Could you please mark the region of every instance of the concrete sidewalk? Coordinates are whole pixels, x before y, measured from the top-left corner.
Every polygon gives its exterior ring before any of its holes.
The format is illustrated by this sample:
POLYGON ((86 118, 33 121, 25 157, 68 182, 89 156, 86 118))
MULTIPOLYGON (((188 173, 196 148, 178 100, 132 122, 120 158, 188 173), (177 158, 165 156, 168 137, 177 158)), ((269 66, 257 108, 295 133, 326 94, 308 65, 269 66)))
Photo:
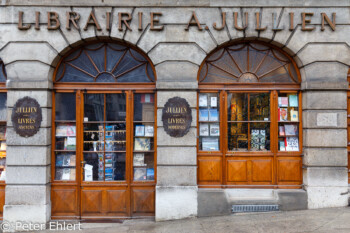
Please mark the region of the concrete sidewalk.
POLYGON ((208 232, 212 233, 231 232, 279 232, 325 232, 329 233, 338 232, 350 233, 350 208, 345 208, 333 208, 314 210, 293 211, 283 212, 256 213, 234 214, 230 216, 215 217, 197 218, 182 220, 162 222, 156 222, 149 220, 128 220, 121 223, 82 223, 82 231, 41 231, 50 233, 57 232, 75 232, 98 233, 133 232, 186 233, 208 232))

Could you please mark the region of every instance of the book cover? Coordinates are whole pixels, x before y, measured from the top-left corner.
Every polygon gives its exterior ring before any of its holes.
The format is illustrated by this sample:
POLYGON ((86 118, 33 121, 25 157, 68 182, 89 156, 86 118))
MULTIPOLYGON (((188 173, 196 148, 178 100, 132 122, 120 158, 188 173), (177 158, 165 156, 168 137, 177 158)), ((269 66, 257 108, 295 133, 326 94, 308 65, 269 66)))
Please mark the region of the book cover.
POLYGON ((293 136, 297 135, 298 128, 297 125, 291 124, 287 124, 284 126, 285 130, 285 135, 288 136, 293 136))
POLYGON ((210 136, 219 136, 220 134, 220 129, 219 124, 210 124, 210 136))
POLYGON ((279 108, 279 120, 282 121, 287 121, 288 119, 287 108, 279 108))
POLYGON ((145 136, 145 126, 141 125, 136 125, 135 128, 135 136, 145 136))
POLYGON ((150 142, 150 138, 135 138, 134 145, 134 150, 137 151, 149 151, 151 148, 150 142))
POLYGON ((284 126, 279 126, 279 136, 285 136, 285 130, 284 126))
POLYGON ((280 149, 278 150, 282 151, 285 151, 286 150, 285 145, 285 141, 283 140, 284 141, 279 141, 279 145, 280 149))
POLYGON ((64 168, 63 171, 62 175, 62 179, 60 180, 70 180, 70 175, 71 171, 70 170, 72 169, 68 168, 64 168))
POLYGON ((145 136, 149 137, 153 137, 154 135, 154 129, 153 125, 146 125, 145 128, 145 136))
POLYGON ((209 136, 209 125, 205 123, 201 123, 200 126, 199 131, 199 135, 202 136, 209 136))
POLYGON ((210 109, 209 112, 209 121, 218 121, 218 110, 216 109, 210 109))
POLYGON ((70 168, 70 180, 75 180, 76 178, 76 171, 73 167, 71 170, 70 168))
POLYGON ((56 169, 55 176, 55 180, 62 180, 63 170, 64 169, 56 169))
POLYGON ((145 166, 144 161, 144 154, 142 153, 135 153, 134 155, 133 162, 133 166, 145 166))
POLYGON ((134 180, 139 181, 146 180, 147 178, 147 172, 146 168, 134 168, 134 180))
POLYGON ((298 111, 292 110, 290 111, 291 121, 298 121, 298 111))
POLYGON ((281 107, 288 107, 288 97, 278 97, 278 106, 281 107))
POLYGON ((56 166, 63 166, 63 164, 64 154, 57 154, 56 159, 56 166))
POLYGON ((208 121, 209 119, 209 114, 208 109, 200 109, 199 112, 199 121, 208 121))
POLYGON ((199 97, 199 107, 206 107, 208 106, 208 102, 207 95, 205 94, 200 94, 199 97))
POLYGON ((211 138, 207 137, 209 138, 202 138, 202 150, 205 151, 215 151, 219 150, 219 139, 217 138, 211 138))
POLYGON ((70 155, 69 154, 65 154, 63 157, 63 162, 62 166, 70 166, 70 155))
POLYGON ((147 168, 146 172, 147 180, 154 180, 154 169, 152 168, 147 168))
POLYGON ((299 151, 299 148, 298 137, 287 137, 286 140, 286 151, 299 151))
POLYGON ((289 106, 292 107, 298 107, 298 99, 297 95, 290 95, 288 96, 289 98, 289 106))
POLYGON ((76 166, 76 155, 70 155, 70 165, 68 166, 76 166))

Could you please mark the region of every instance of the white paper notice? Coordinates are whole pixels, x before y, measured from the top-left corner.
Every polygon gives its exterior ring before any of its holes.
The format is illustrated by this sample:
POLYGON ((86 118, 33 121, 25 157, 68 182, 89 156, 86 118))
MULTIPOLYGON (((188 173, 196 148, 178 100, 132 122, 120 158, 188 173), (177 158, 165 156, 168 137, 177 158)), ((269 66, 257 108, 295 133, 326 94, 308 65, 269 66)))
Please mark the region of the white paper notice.
POLYGON ((86 164, 85 163, 84 169, 84 173, 85 177, 84 177, 85 179, 83 180, 88 181, 92 181, 93 179, 92 171, 93 167, 92 165, 86 164))

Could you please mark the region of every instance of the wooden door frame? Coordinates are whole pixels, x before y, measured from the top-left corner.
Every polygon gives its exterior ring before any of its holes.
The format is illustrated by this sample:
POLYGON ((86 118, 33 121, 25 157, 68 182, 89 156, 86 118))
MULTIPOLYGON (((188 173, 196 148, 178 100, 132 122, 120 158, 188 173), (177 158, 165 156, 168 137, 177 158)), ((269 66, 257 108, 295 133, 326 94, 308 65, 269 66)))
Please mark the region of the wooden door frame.
MULTIPOLYGON (((59 84, 55 86, 53 93, 52 116, 52 130, 51 169, 51 178, 53 187, 72 186, 77 190, 77 208, 76 215, 66 216, 52 216, 52 219, 72 219, 93 219, 108 218, 108 216, 97 217, 88 218, 82 217, 82 200, 81 195, 82 187, 95 187, 108 186, 123 187, 127 186, 128 197, 127 204, 128 209, 126 217, 121 216, 111 218, 125 218, 153 216, 152 214, 138 215, 140 214, 133 215, 132 210, 133 204, 131 192, 132 187, 146 187, 153 186, 155 190, 157 171, 157 139, 157 95, 155 85, 153 84, 144 85, 144 84, 134 86, 130 85, 122 86, 113 84, 109 84, 108 90, 104 84, 100 85, 99 84, 89 85, 87 90, 86 85, 79 84, 73 85, 69 88, 68 88, 67 84, 59 84), (82 171, 83 151, 81 139, 83 135, 84 102, 83 100, 85 92, 86 93, 94 94, 93 93, 103 94, 112 93, 125 93, 126 97, 126 120, 126 144, 126 154, 125 181, 108 183, 105 182, 97 184, 94 181, 89 184, 83 182, 82 171), (55 97, 55 93, 75 93, 76 101, 76 128, 77 132, 76 161, 76 181, 59 181, 55 180, 55 97), (134 103, 133 98, 134 94, 140 94, 143 93, 154 93, 154 181, 142 182, 133 182, 132 177, 133 165, 132 161, 133 157, 133 117, 134 103)), ((51 198, 53 195, 53 190, 51 190, 51 198)))

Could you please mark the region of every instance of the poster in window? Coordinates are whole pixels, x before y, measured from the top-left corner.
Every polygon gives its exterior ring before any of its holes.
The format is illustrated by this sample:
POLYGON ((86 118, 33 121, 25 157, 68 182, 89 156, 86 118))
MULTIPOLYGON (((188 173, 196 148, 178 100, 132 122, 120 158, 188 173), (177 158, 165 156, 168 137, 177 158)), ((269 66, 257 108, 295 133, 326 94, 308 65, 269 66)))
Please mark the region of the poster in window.
POLYGON ((135 136, 145 136, 145 126, 141 125, 136 125, 135 128, 135 136))
POLYGON ((207 137, 209 138, 202 138, 202 150, 205 151, 218 151, 219 149, 219 139, 217 138, 213 138, 207 137))
POLYGON ((199 107, 206 107, 208 106, 208 102, 207 95, 205 94, 200 94, 199 97, 199 107))
POLYGON ((199 135, 202 136, 209 136, 209 125, 204 123, 202 123, 200 124, 199 135))
POLYGON ((218 107, 217 106, 217 97, 215 96, 211 96, 213 97, 210 97, 211 102, 210 100, 210 106, 214 108, 218 107))
POLYGON ((288 119, 288 115, 287 108, 279 108, 278 111, 279 117, 279 121, 287 121, 288 119))
POLYGON ((208 121, 209 119, 209 114, 208 109, 200 109, 199 112, 199 121, 208 121))
POLYGON ((209 121, 218 121, 218 110, 216 109, 210 109, 209 112, 209 121))
POLYGON ((219 124, 210 124, 210 136, 219 136, 220 134, 220 129, 219 124))

